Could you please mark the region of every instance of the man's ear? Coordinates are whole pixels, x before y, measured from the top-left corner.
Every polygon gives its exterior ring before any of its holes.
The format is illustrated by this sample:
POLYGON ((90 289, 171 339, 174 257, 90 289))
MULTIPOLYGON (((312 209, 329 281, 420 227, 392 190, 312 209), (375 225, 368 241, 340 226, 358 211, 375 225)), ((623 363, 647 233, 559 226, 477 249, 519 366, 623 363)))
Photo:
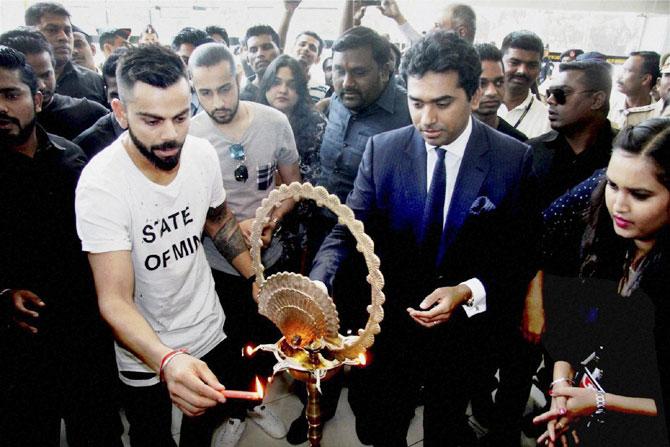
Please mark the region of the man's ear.
POLYGON ((108 43, 105 43, 103 46, 103 53, 107 54, 105 55, 109 55, 113 52, 112 45, 108 43))
POLYGON ((95 45, 91 44, 89 44, 89 46, 91 49, 92 54, 94 57, 97 53, 97 49, 95 45))
POLYGON ((483 95, 483 90, 479 86, 471 102, 471 111, 475 113, 478 109, 480 100, 483 95), (479 100, 478 98, 476 102, 474 100, 477 95, 478 95, 479 100))
POLYGON ((385 80, 390 80, 390 76, 393 72, 395 67, 394 66, 393 61, 389 60, 380 67, 380 76, 385 80))
POLYGON ((648 73, 644 75, 643 80, 643 84, 645 84, 646 83, 650 89, 653 88, 654 84, 654 80, 651 74, 648 73))
POLYGON ((464 39, 466 38, 467 33, 467 29, 465 26, 461 25, 459 25, 456 30, 457 35, 461 38, 464 39))
POLYGON ((592 110, 599 110, 603 108, 605 104, 605 103, 609 102, 609 98, 607 94, 603 91, 597 91, 592 95, 593 101, 591 107, 592 110))
POLYGON ((35 112, 38 113, 42 111, 43 95, 40 91, 37 91, 33 96, 33 100, 34 104, 35 112))
POLYGON ((481 88, 477 88, 470 101, 472 110, 477 110, 479 106, 479 105, 483 92, 481 88))
POLYGON ((119 98, 114 98, 111 103, 113 114, 114 112, 115 117, 121 126, 121 127, 126 128, 128 127, 128 122, 127 117, 126 110, 124 105, 119 98))

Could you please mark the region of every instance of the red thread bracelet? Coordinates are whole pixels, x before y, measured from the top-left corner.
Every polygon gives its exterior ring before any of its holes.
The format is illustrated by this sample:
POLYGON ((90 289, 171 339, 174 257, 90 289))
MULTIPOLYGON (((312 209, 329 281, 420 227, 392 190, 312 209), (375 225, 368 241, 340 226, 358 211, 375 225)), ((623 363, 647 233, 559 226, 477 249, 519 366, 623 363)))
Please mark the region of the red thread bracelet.
POLYGON ((179 349, 175 350, 169 352, 162 358, 159 370, 159 376, 161 381, 164 381, 164 369, 175 356, 182 354, 188 354, 188 351, 184 348, 179 349))

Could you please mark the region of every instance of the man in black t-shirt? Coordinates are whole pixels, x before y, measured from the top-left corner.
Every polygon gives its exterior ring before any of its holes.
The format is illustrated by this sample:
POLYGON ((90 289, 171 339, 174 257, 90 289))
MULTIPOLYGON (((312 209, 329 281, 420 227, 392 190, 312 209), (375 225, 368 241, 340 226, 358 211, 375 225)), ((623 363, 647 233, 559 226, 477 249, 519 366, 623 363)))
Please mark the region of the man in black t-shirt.
POLYGON ((0 35, 0 44, 7 46, 23 53, 27 61, 37 76, 38 88, 43 97, 42 109, 37 118, 38 122, 46 131, 71 140, 93 124, 100 118, 108 113, 107 109, 98 103, 84 98, 75 98, 55 93, 56 83, 54 67, 55 63, 52 47, 40 32, 23 26, 0 35))
MULTIPOLYGON (((81 147, 89 159, 115 141, 124 131, 126 127, 122 126, 115 116, 113 112, 108 113, 74 139, 73 142, 81 147)), ((116 79, 116 70, 119 58, 127 52, 127 48, 119 48, 110 55, 102 66, 102 72, 105 83, 108 103, 111 104, 112 100, 119 97, 118 90, 118 85, 116 79)))
POLYGON ((615 131, 607 117, 609 109, 609 99, 612 85, 610 65, 606 63, 591 61, 577 61, 559 64, 559 73, 555 75, 550 86, 547 90, 547 101, 549 112, 549 119, 552 130, 529 141, 533 151, 533 165, 539 181, 541 204, 543 208, 581 182, 591 176, 595 170, 605 167, 609 160, 615 131))
POLYGON ((61 417, 66 421, 68 445, 73 446, 122 446, 120 437, 123 430, 114 397, 117 393, 111 334, 100 319, 91 274, 75 230, 74 198, 76 182, 87 159, 77 146, 57 136, 46 133, 36 122, 36 114, 41 109, 42 95, 37 89, 37 78, 21 53, 0 45, 0 183, 3 211, 0 215, 0 245, 3 251, 3 266, 0 272, 0 356, 4 359, 0 374, 0 429, 3 445, 20 446, 59 445, 61 417))
POLYGON ((36 27, 52 45, 55 57, 55 73, 57 81, 56 92, 60 94, 80 98, 86 98, 104 105, 105 101, 104 86, 101 76, 94 72, 73 63, 72 58, 74 42, 72 26, 69 13, 60 3, 41 2, 32 5, 25 11, 25 25, 36 27))

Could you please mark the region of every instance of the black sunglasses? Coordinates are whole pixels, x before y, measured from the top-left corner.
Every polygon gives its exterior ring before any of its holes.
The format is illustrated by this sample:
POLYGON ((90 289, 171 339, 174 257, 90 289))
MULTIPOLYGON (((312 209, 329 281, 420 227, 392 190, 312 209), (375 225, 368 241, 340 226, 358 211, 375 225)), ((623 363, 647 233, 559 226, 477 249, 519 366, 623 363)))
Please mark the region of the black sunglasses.
POLYGON ((553 96, 557 104, 562 105, 566 104, 567 96, 572 94, 589 93, 597 91, 592 89, 588 90, 576 91, 567 91, 561 87, 551 87, 546 90, 547 100, 551 96, 553 96))
POLYGON ((235 160, 240 161, 240 163, 234 171, 234 176, 236 181, 241 182, 246 182, 249 176, 247 167, 244 163, 246 159, 244 147, 240 144, 232 144, 229 148, 229 154, 231 158, 235 160))

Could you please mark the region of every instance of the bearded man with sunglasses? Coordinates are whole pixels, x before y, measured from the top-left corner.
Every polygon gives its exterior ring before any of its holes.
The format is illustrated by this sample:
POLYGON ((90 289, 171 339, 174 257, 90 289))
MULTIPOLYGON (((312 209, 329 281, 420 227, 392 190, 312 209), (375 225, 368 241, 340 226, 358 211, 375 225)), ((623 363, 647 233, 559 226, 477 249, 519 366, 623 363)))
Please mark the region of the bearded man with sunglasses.
POLYGON ((609 97, 611 90, 611 67, 607 63, 592 61, 580 61, 560 64, 558 73, 547 90, 547 99, 549 119, 552 130, 528 142, 534 150, 534 168, 541 184, 541 206, 546 207, 554 200, 587 178, 597 169, 605 167, 608 162, 615 133, 607 116, 609 109, 609 97))
MULTIPOLYGON (((254 102, 240 101, 235 62, 232 55, 225 45, 218 43, 207 43, 196 48, 189 60, 189 68, 196 93, 204 111, 193 118, 189 133, 210 141, 217 151, 224 187, 227 193, 227 202, 237 218, 246 242, 250 245, 251 229, 256 210, 275 187, 277 173, 285 184, 300 180, 299 159, 292 130, 286 116, 277 110, 254 102)), ((219 296, 238 298, 222 300, 222 305, 227 316, 225 329, 231 340, 241 347, 250 342, 256 344, 270 342, 279 338, 280 334, 268 320, 258 314, 257 304, 247 298, 248 283, 215 248, 211 241, 206 238, 204 245, 219 296)), ((284 215, 293 208, 294 202, 288 199, 274 211, 262 234, 264 247, 262 258, 266 276, 281 270, 282 244, 273 235, 284 215)), ((250 418, 272 437, 282 438, 287 431, 283 424, 267 407, 259 406, 249 412, 250 418)), ((244 430, 246 409, 241 407, 241 411, 234 412, 222 435, 228 444, 233 445, 244 430)), ((239 373, 252 376, 254 370, 266 368, 269 364, 257 365, 247 362, 249 367, 239 373)))

